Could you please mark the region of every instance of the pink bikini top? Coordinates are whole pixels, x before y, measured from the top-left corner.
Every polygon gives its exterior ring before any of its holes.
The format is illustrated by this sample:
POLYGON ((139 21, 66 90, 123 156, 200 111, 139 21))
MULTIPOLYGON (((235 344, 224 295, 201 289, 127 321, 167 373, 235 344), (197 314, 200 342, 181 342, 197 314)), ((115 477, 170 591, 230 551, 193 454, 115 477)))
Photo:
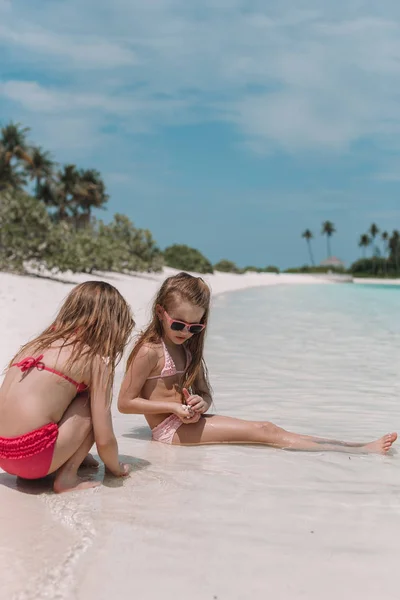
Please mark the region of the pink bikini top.
POLYGON ((61 377, 69 382, 75 386, 78 394, 88 389, 88 387, 85 383, 81 383, 77 382, 71 378, 60 372, 56 370, 46 366, 42 361, 44 355, 42 354, 36 358, 32 357, 27 357, 17 363, 12 364, 11 367, 15 366, 19 368, 21 372, 25 372, 33 368, 36 368, 40 371, 45 370, 61 377))
POLYGON ((185 345, 183 347, 185 351, 186 357, 186 362, 185 369, 181 371, 178 371, 174 362, 163 340, 160 341, 162 345, 164 353, 164 367, 159 375, 152 376, 147 378, 148 380, 168 377, 185 373, 185 372, 189 366, 192 359, 192 355, 185 345))

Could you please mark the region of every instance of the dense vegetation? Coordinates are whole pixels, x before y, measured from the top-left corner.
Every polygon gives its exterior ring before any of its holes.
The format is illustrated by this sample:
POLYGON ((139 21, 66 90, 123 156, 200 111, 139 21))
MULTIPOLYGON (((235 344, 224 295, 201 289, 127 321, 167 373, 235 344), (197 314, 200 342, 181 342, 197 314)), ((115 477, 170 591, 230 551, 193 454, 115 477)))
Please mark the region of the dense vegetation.
POLYGON ((164 252, 165 265, 181 270, 188 271, 194 271, 200 273, 213 273, 213 267, 210 261, 198 250, 185 245, 175 244, 166 248, 164 252))
POLYGON ((0 144, 0 269, 21 272, 28 261, 40 269, 46 268, 55 271, 91 272, 95 270, 122 271, 144 271, 159 270, 163 263, 162 254, 155 244, 150 231, 136 228, 127 216, 116 214, 108 225, 93 217, 93 210, 106 207, 108 199, 104 183, 99 172, 93 169, 83 170, 73 165, 58 166, 52 159, 49 153, 27 143, 28 130, 12 123, 1 129, 0 144))

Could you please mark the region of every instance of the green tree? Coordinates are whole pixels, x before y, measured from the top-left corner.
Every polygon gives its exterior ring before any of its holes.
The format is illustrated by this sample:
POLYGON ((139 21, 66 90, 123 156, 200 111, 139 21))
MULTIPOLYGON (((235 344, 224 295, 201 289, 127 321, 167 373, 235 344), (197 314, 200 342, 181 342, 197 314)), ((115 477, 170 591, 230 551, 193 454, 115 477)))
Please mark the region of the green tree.
POLYGON ((363 256, 364 259, 366 256, 366 249, 371 243, 371 239, 368 234, 362 234, 360 237, 358 244, 359 247, 362 248, 363 256))
POLYGON ((45 207, 34 198, 21 191, 8 191, 0 194, 0 268, 20 272, 24 270, 24 261, 42 261, 46 255, 47 242, 51 226, 51 221, 45 207))
POLYGON ((164 258, 167 265, 174 268, 186 271, 192 271, 200 273, 213 273, 213 268, 211 262, 198 250, 185 245, 174 244, 174 245, 167 247, 164 251, 164 258))
POLYGON ((30 163, 29 148, 27 141, 28 128, 24 128, 19 124, 10 123, 0 129, 0 190, 11 189, 21 189, 26 183, 24 167, 30 163))
POLYGON ((92 208, 103 208, 109 198, 106 192, 105 185, 98 171, 93 169, 82 170, 78 170, 75 165, 68 164, 58 171, 54 178, 48 177, 38 187, 37 195, 47 206, 55 208, 53 215, 55 222, 65 221, 69 221, 78 228, 89 224, 92 214, 92 208))
POLYGON ((121 270, 133 271, 160 270, 163 263, 162 253, 156 245, 151 233, 149 230, 137 229, 127 216, 120 214, 116 214, 112 222, 107 227, 107 232, 113 242, 113 256, 117 257, 117 261, 121 270))
POLYGON ((389 249, 388 242, 389 244, 389 235, 387 231, 383 231, 385 232, 382 232, 381 237, 383 243, 384 249, 384 253, 382 254, 387 257, 389 249))
POLYGON ((389 247, 389 235, 387 231, 383 231, 385 232, 382 232, 381 237, 383 244, 383 254, 385 261, 385 271, 387 274, 388 268, 389 247))
POLYGON ((1 152, 4 156, 4 159, 6 163, 10 164, 13 159, 17 159, 26 163, 30 163, 31 159, 29 153, 29 146, 27 140, 27 135, 30 130, 31 129, 22 127, 21 124, 16 124, 11 122, 1 129, 0 146, 1 152))
POLYGON ((11 190, 21 190, 26 183, 26 179, 21 169, 15 168, 10 162, 6 161, 4 153, 1 153, 1 147, 0 150, 0 191, 11 190))
POLYGON ((369 233, 372 239, 372 242, 375 242, 375 239, 378 234, 380 231, 378 227, 375 223, 372 223, 369 230, 369 233))
POLYGON ((238 273, 241 271, 240 270, 235 263, 226 259, 222 259, 217 263, 213 267, 215 271, 234 273, 238 273))
POLYGON ((310 259, 312 267, 316 265, 315 264, 312 250, 311 245, 311 239, 313 239, 313 235, 311 231, 307 228, 302 234, 302 238, 306 239, 310 259))
POLYGON ((385 271, 385 265, 386 261, 383 257, 376 257, 370 258, 362 258, 353 263, 349 268, 349 270, 354 276, 363 277, 376 277, 382 275, 385 271))
POLYGON ((398 230, 393 230, 392 234, 389 240, 389 244, 390 256, 389 260, 394 264, 396 274, 400 273, 399 272, 400 246, 400 234, 398 230))
POLYGON ((261 271, 269 273, 274 273, 278 274, 280 273, 280 269, 277 267, 273 265, 268 265, 261 271))
POLYGON ((56 220, 60 221, 70 219, 74 214, 76 209, 74 205, 75 196, 77 191, 77 186, 80 178, 78 170, 76 166, 72 164, 67 164, 58 172, 55 189, 56 211, 56 220))
POLYGON ((30 180, 35 182, 35 193, 39 199, 42 182, 45 181, 51 180, 55 164, 51 158, 51 154, 39 147, 33 147, 30 152, 30 162, 26 163, 25 169, 30 180))
POLYGON ((76 225, 87 225, 90 221, 93 208, 103 208, 109 198, 106 192, 105 185, 99 172, 95 169, 80 170, 72 195, 73 197, 71 203, 73 209, 76 225))
POLYGON ((331 255, 332 257, 331 250, 330 239, 336 231, 334 224, 330 221, 329 220, 324 222, 323 221, 322 228, 322 232, 321 230, 322 235, 326 235, 327 241, 327 257, 328 259, 331 255))

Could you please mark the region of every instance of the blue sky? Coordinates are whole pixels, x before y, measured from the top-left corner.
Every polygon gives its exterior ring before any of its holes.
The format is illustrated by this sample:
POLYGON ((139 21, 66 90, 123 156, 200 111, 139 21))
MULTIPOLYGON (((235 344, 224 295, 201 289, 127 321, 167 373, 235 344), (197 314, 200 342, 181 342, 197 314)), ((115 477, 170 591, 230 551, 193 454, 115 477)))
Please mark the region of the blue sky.
POLYGON ((140 227, 149 228, 162 248, 172 243, 185 243, 201 249, 213 262, 227 257, 242 266, 275 264, 283 268, 307 262, 306 246, 300 235, 307 226, 315 233, 314 250, 317 260, 325 259, 325 240, 320 236, 321 222, 329 218, 338 230, 332 241, 333 253, 349 263, 360 255, 356 241, 374 220, 383 229, 400 228, 400 77, 400 4, 394 0, 300 0, 51 0, 0 0, 0 119, 3 124, 12 119, 32 127, 31 139, 53 152, 56 160, 101 170, 111 196, 106 220, 116 212, 124 212, 140 227))

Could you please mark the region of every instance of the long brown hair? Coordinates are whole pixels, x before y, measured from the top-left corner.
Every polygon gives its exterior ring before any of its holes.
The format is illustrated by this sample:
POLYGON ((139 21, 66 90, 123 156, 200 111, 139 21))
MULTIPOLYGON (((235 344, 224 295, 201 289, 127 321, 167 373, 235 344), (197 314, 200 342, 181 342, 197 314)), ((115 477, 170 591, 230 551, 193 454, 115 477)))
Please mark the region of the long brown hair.
MULTIPOLYGON (((168 278, 164 281, 153 302, 152 315, 152 320, 146 328, 139 336, 127 360, 126 372, 129 368, 142 345, 149 343, 159 343, 163 335, 162 325, 157 313, 157 306, 161 306, 167 311, 179 301, 185 301, 205 309, 201 322, 207 325, 209 316, 211 292, 209 287, 201 277, 196 277, 184 272, 168 278)), ((192 355, 192 359, 184 375, 180 388, 191 388, 194 394, 210 393, 211 389, 209 381, 207 367, 203 357, 206 328, 200 333, 193 336, 184 343, 192 355), (204 378, 207 389, 200 389, 198 378, 201 367, 203 368, 204 378)))
POLYGON ((59 312, 54 320, 42 333, 22 347, 9 364, 13 364, 18 356, 34 352, 41 352, 57 342, 61 342, 61 349, 68 346, 72 346, 71 354, 65 367, 70 367, 79 358, 85 357, 83 369, 97 356, 107 359, 111 368, 111 375, 107 385, 112 385, 116 366, 120 360, 126 344, 135 324, 130 307, 117 289, 108 283, 101 281, 89 281, 75 286, 65 300, 59 312))

